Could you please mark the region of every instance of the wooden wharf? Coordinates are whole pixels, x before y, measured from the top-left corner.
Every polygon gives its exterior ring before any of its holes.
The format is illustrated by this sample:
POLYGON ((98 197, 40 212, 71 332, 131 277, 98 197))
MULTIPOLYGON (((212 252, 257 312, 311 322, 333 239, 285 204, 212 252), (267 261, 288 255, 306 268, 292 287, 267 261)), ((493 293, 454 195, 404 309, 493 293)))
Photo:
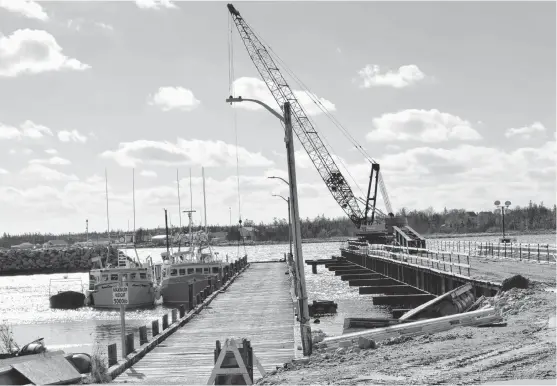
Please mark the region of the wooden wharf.
POLYGON ((285 273, 288 269, 284 261, 266 264, 252 263, 225 292, 218 295, 207 308, 203 310, 190 321, 176 331, 131 367, 114 379, 112 383, 155 384, 206 384, 213 368, 215 359, 214 352, 216 340, 224 341, 228 338, 245 338, 251 341, 254 354, 267 372, 295 358, 295 323, 294 306, 290 292, 290 278, 285 273))

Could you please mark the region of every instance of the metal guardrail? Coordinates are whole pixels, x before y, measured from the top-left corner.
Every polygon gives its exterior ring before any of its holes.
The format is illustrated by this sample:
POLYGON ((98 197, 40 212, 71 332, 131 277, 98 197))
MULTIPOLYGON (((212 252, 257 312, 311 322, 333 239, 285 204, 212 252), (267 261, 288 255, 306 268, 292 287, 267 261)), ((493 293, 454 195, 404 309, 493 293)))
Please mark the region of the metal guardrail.
POLYGON ((426 267, 470 277, 470 254, 450 251, 439 251, 422 248, 405 247, 381 244, 370 244, 362 242, 353 241, 349 241, 341 248, 351 252, 354 252, 368 256, 376 256, 402 262, 419 265, 426 267), (467 273, 463 275, 463 271, 467 273))
POLYGON ((473 256, 486 257, 511 258, 522 260, 535 260, 539 262, 543 261, 552 262, 556 262, 557 258, 557 245, 537 243, 539 244, 525 243, 505 243, 481 242, 466 240, 441 240, 427 239, 428 246, 432 246, 436 249, 446 251, 452 251, 468 253, 473 256))

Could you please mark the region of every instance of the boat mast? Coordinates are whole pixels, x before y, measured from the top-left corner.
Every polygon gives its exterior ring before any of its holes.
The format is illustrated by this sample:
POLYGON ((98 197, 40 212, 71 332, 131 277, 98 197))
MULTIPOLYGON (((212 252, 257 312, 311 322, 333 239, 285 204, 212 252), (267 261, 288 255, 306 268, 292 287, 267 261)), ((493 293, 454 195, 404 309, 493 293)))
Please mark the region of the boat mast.
POLYGON ((207 214, 206 199, 205 182, 204 167, 202 167, 202 171, 203 189, 204 209, 204 216, 205 228, 205 232, 207 235, 208 237, 207 222, 207 214))
POLYGON ((132 238, 134 250, 136 255, 137 262, 141 267, 142 265, 139 258, 136 247, 136 222, 135 201, 135 170, 133 167, 132 172, 132 190, 133 212, 133 233, 132 238))
MULTIPOLYGON (((107 257, 107 265, 109 260, 110 244, 110 234, 109 215, 108 192, 107 179, 107 170, 105 167, 105 187, 106 201, 107 221, 107 234, 108 238, 107 257)), ((101 262, 101 267, 102 265, 102 260, 101 262)))
POLYGON ((192 214, 193 212, 193 198, 192 189, 192 185, 191 166, 189 170, 190 194, 190 203, 189 222, 190 244, 190 249, 192 248, 193 244, 192 222, 191 212, 192 214))
POLYGON ((179 226, 178 235, 179 239, 178 252, 180 252, 181 244, 181 233, 182 229, 181 216, 182 211, 181 210, 180 194, 179 175, 179 171, 177 168, 177 192, 178 196, 179 216, 179 226))
POLYGON ((169 258, 170 260, 169 242, 169 237, 168 224, 167 215, 167 211, 168 210, 164 209, 165 215, 165 221, 166 239, 167 255, 169 258))

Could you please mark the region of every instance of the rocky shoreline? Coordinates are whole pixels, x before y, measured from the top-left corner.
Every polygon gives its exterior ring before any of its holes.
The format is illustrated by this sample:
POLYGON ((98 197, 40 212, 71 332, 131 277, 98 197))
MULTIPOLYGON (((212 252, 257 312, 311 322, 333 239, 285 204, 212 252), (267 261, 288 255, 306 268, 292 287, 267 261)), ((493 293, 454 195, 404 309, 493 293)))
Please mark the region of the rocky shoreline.
MULTIPOLYGON (((73 247, 62 249, 19 250, 0 250, 0 276, 60 273, 86 272, 92 268, 94 264, 90 258, 101 256, 104 265, 106 263, 107 255, 106 247, 98 247, 87 248, 73 247)), ((109 263, 115 264, 117 259, 117 253, 115 249, 111 247, 110 252, 109 263)))

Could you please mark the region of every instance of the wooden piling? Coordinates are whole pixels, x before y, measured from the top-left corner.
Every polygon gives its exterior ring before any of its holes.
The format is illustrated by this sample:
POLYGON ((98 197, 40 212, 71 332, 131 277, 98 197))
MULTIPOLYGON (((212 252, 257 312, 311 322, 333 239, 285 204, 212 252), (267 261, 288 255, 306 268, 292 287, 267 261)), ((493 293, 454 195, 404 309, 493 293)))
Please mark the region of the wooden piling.
POLYGON ((154 320, 156 321, 152 321, 152 336, 154 337, 158 335, 159 335, 159 320, 154 320))
POLYGON ((166 314, 162 316, 162 329, 163 331, 167 329, 169 325, 168 320, 168 314, 166 314))
POLYGON ((183 318, 185 316, 186 312, 185 305, 183 305, 183 304, 179 306, 179 312, 180 318, 183 318))
POLYGON ((108 346, 108 365, 109 367, 114 365, 118 362, 117 359, 117 347, 116 343, 114 343, 109 345, 108 346))
POLYGON ((131 333, 126 334, 126 355, 128 355, 134 351, 134 336, 133 332, 131 333))
POLYGON ((171 312, 171 318, 172 322, 171 322, 172 324, 176 322, 177 320, 177 309, 172 309, 171 312))
POLYGON ((139 334, 140 346, 147 343, 148 341, 147 331, 147 327, 146 326, 142 326, 140 327, 139 328, 139 334))

